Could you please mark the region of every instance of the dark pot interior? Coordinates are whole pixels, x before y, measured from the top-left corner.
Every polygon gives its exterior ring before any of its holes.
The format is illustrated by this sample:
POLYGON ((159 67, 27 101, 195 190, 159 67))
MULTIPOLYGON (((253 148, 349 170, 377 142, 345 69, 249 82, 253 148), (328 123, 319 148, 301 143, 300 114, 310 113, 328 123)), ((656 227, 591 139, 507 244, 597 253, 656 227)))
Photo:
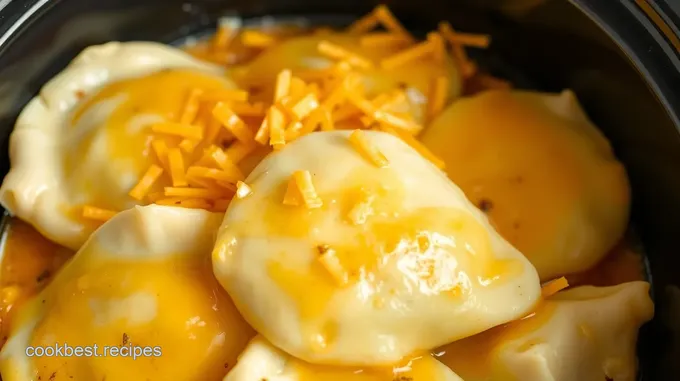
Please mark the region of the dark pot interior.
MULTIPOLYGON (((520 87, 551 91, 571 88, 576 92, 592 118, 611 141, 619 158, 626 164, 633 188, 633 225, 641 237, 648 257, 656 309, 656 318, 644 328, 639 350, 643 380, 680 380, 680 256, 677 243, 680 230, 680 117, 680 58, 671 41, 633 1, 544 1, 530 9, 519 10, 501 6, 513 1, 468 1, 405 0, 388 2, 391 8, 413 30, 432 28, 440 19, 448 20, 462 31, 492 33, 494 47, 477 59, 493 74, 511 79, 520 87)), ((0 169, 3 174, 8 171, 7 139, 18 113, 39 88, 86 46, 112 40, 151 40, 174 43, 187 36, 209 32, 220 15, 237 13, 243 16, 307 16, 312 23, 343 23, 371 9, 376 3, 359 0, 328 0, 323 2, 308 0, 193 1, 171 0, 60 0, 22 1, 13 0, 0 7, 0 169)))

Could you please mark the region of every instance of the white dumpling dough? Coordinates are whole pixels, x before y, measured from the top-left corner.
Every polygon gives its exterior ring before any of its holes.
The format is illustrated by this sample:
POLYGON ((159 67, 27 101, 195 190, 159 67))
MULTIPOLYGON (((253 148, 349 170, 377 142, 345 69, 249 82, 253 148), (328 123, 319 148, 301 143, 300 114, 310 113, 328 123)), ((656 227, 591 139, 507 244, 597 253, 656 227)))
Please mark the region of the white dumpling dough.
POLYGON ((436 155, 445 161, 447 174, 465 193, 470 200, 486 211, 495 228, 531 261, 543 281, 587 270, 600 262, 623 235, 627 226, 630 200, 629 184, 624 167, 615 157, 607 140, 587 117, 573 92, 567 90, 559 94, 537 93, 522 91, 489 91, 453 103, 422 133, 422 142, 436 155))
POLYGON ((222 215, 201 210, 151 205, 121 212, 98 229, 41 293, 26 303, 14 318, 8 341, 0 353, 0 373, 5 381, 47 380, 56 372, 56 379, 95 380, 220 380, 235 363, 237 357, 254 334, 212 274, 209 258, 222 215), (41 357, 27 357, 26 347, 51 347, 65 343, 72 347, 89 346, 99 356, 41 357), (124 354, 104 356, 104 346, 152 348, 146 354, 135 359, 124 354), (92 348, 96 343, 98 350, 92 348))
POLYGON ((392 381, 399 380, 422 381, 464 381, 442 363, 427 355, 407 362, 401 366, 377 368, 362 368, 327 366, 310 364, 295 358, 275 347, 259 334, 248 345, 240 356, 236 365, 225 377, 224 381, 258 381, 262 380, 273 381, 392 381))
POLYGON ((314 132, 295 141, 264 159, 245 181, 252 189, 252 195, 232 201, 219 232, 213 257, 215 274, 246 319, 260 333, 276 346, 297 357, 312 363, 359 365, 391 364, 419 350, 426 350, 476 333, 523 316, 533 308, 540 295, 540 287, 536 271, 525 258, 494 231, 485 217, 441 171, 396 137, 382 132, 364 131, 365 139, 389 159, 389 167, 379 168, 364 158, 349 142, 350 131, 314 132), (290 176, 297 170, 308 170, 324 207, 314 209, 282 204, 290 176), (332 264, 325 268, 323 259, 332 264))
POLYGON ((557 293, 543 304, 533 316, 445 346, 435 352, 446 352, 439 359, 468 381, 522 381, 526 380, 539 381, 637 381, 636 342, 640 326, 653 317, 653 304, 649 296, 649 283, 637 281, 609 287, 584 286, 557 293))
MULTIPOLYGON (((223 76, 223 69, 197 60, 176 48, 153 42, 112 42, 87 48, 80 54, 58 75, 48 82, 22 112, 10 137, 10 156, 11 168, 0 189, 0 203, 12 214, 31 224, 49 239, 77 251, 96 226, 82 221, 75 209, 82 204, 93 203, 100 207, 122 209, 134 206, 137 202, 126 194, 136 183, 148 166, 140 170, 128 163, 133 159, 125 157, 110 157, 107 144, 110 140, 102 126, 122 99, 109 99, 94 105, 83 113, 79 123, 70 125, 75 110, 105 86, 117 81, 140 77, 168 69, 186 69, 217 77, 223 76), (76 176, 103 195, 92 195, 90 189, 76 189, 82 186, 74 183, 76 176), (65 169, 65 161, 68 155, 75 155, 70 174, 65 169)), ((160 116, 142 115, 138 118, 131 118, 128 125, 121 125, 119 129, 126 136, 131 147, 135 147, 135 136, 144 125, 161 120, 160 116)), ((183 102, 184 92, 174 95, 183 102)), ((146 91, 162 91, 162 89, 150 89, 146 91)))

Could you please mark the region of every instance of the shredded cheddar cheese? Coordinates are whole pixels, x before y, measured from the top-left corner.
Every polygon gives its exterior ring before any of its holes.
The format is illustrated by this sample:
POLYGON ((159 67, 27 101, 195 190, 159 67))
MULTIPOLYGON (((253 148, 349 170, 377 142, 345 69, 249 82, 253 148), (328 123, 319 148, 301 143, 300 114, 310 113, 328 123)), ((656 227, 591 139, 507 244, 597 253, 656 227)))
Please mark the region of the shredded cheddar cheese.
POLYGON ((225 195, 220 192, 214 190, 198 188, 178 187, 165 187, 164 190, 165 197, 197 198, 200 199, 217 199, 225 195))
POLYGON ((221 169, 235 178, 239 180, 243 179, 244 176, 240 169, 239 169, 225 152, 218 148, 211 151, 210 156, 214 161, 221 169))
POLYGON ((267 116, 267 123, 269 127, 270 135, 270 145, 276 150, 280 149, 286 144, 284 130, 285 132, 284 122, 285 124, 285 117, 282 111, 278 107, 275 106, 271 107, 267 116))
POLYGON ((200 96, 201 100, 205 102, 228 102, 232 101, 239 102, 244 102, 248 101, 249 95, 248 91, 242 90, 223 89, 219 90, 213 90, 205 93, 200 96))
POLYGON ((185 171, 184 160, 182 154, 178 148, 173 148, 168 150, 168 161, 170 169, 170 173, 172 181, 173 186, 177 187, 186 186, 188 185, 186 178, 185 171))
POLYGON ((373 117, 378 121, 395 128, 400 129, 407 132, 411 134, 417 134, 423 127, 414 122, 400 117, 387 111, 378 110, 373 113, 373 117))
POLYGON ((384 47, 403 47, 408 45, 412 42, 408 37, 401 34, 390 32, 375 32, 370 34, 367 34, 361 37, 359 41, 361 46, 369 48, 384 47))
POLYGON ((230 106, 233 112, 240 116, 245 117, 257 117, 262 116, 266 113, 264 104, 260 102, 255 103, 239 102, 233 102, 230 106))
POLYGON ((439 33, 435 32, 431 32, 427 34, 427 40, 432 46, 433 57, 434 57, 436 61, 440 63, 444 62, 444 60, 446 53, 446 49, 444 41, 442 37, 439 33))
POLYGON ((456 37, 456 33, 448 22, 441 22, 439 25, 439 32, 442 36, 451 46, 453 55, 464 78, 470 78, 476 71, 476 65, 470 61, 463 45, 457 42, 456 37))
POLYGON ((302 196, 299 190, 298 186, 294 177, 291 177, 288 182, 285 194, 282 203, 288 206, 300 206, 302 203, 302 196))
POLYGON ((104 222, 114 217, 117 213, 117 212, 88 205, 83 207, 82 216, 87 219, 95 220, 104 222))
POLYGON ((206 189, 218 192, 221 192, 219 185, 214 181, 210 179, 192 176, 187 174, 186 178, 189 185, 189 187, 200 188, 206 189))
POLYGON ((182 111, 180 115, 179 122, 180 124, 187 125, 193 123, 197 116, 200 104, 200 98, 204 90, 196 88, 191 90, 188 96, 182 111))
POLYGON ((448 77, 444 76, 438 76, 433 82, 431 86, 430 93, 428 98, 428 102, 427 111, 428 121, 432 121, 444 108, 446 103, 449 87, 449 81, 448 77))
POLYGON ((320 254, 318 258, 319 261, 332 277, 338 286, 346 286, 349 282, 348 276, 348 272, 345 270, 336 254, 335 250, 332 249, 326 246, 322 246, 319 250, 320 254))
POLYGON ((211 203, 203 199, 184 199, 180 201, 179 205, 186 208, 197 209, 211 209, 212 207, 211 203))
POLYGON ((331 131, 335 129, 335 128, 331 113, 327 110, 322 108, 321 113, 321 130, 324 131, 331 131))
POLYGON ((343 60, 355 67, 363 69, 369 69, 373 67, 373 65, 371 61, 355 53, 351 52, 340 46, 325 40, 319 43, 317 48, 320 53, 336 60, 343 60))
POLYGON ((380 21, 376 16, 374 11, 367 15, 355 21, 346 29, 349 34, 362 34, 367 32, 373 29, 377 26, 380 21))
POLYGON ((432 153, 431 151, 416 139, 410 134, 399 131, 383 124, 381 124, 379 128, 383 131, 391 134, 403 140, 407 144, 417 151, 421 155, 432 163, 437 167, 441 169, 445 168, 445 162, 432 153))
POLYGON ((217 30, 211 41, 211 48, 214 50, 223 51, 230 47, 230 45, 236 35, 242 26, 242 20, 238 17, 224 17, 219 20, 219 22, 217 30))
POLYGON ((412 61, 420 59, 428 55, 436 53, 437 45, 431 41, 424 41, 410 48, 404 50, 382 60, 381 63, 381 67, 386 70, 392 70, 400 66, 402 66, 412 61))
POLYGON ((227 48, 237 33, 238 29, 234 27, 234 23, 226 23, 219 27, 213 39, 212 46, 213 50, 223 50, 227 48))
POLYGON ((309 93, 301 99, 291 108, 291 113, 298 121, 304 118, 308 115, 314 110, 319 107, 319 103, 317 98, 313 93, 309 93))
POLYGON ((225 153, 232 163, 237 164, 247 156, 255 150, 256 146, 252 143, 245 143, 237 141, 229 146, 225 151, 225 153))
POLYGON ((387 167, 389 164, 389 162, 382 152, 374 145, 369 142, 364 133, 360 130, 355 130, 350 134, 349 140, 352 145, 362 156, 368 160, 373 164, 378 167, 387 167))
MULTIPOLYGON (((224 64, 237 64, 233 72, 236 81, 249 89, 187 87, 185 98, 168 120, 148 126, 152 133, 150 145, 155 155, 154 162, 129 192, 131 198, 140 202, 225 212, 232 198, 246 197, 252 190, 243 182, 245 175, 238 165, 245 160, 251 168, 251 161, 268 152, 268 146, 278 150, 296 139, 318 130, 329 131, 351 125, 388 132, 400 138, 436 166, 443 168, 444 164, 414 137, 422 128, 419 111, 407 95, 410 78, 398 78, 392 88, 376 93, 371 77, 375 72, 379 75, 402 75, 398 69, 417 61, 444 64, 448 59, 447 46, 451 46, 451 56, 469 88, 510 88, 510 83, 479 72, 475 63, 468 58, 465 47, 486 48, 490 42, 490 36, 458 32, 444 21, 420 43, 410 34, 385 5, 380 5, 347 28, 345 33, 354 34, 361 48, 384 52, 375 62, 347 46, 322 38, 316 47, 320 55, 331 60, 331 64, 321 68, 286 68, 268 82, 249 82, 248 77, 258 77, 247 64, 253 57, 287 38, 287 34, 270 33, 266 30, 243 29, 240 18, 227 19, 210 39, 190 48, 190 54, 224 64)), ((317 208, 324 206, 307 171, 297 171, 291 177, 282 202, 287 205, 317 208)), ((427 92, 427 102, 423 107, 425 123, 429 123, 443 111, 449 101, 450 77, 442 75, 434 78, 427 92)), ((389 166, 389 161, 362 130, 354 130, 348 141, 362 157, 377 167, 389 166)), ((350 212, 352 221, 359 224, 370 211, 370 205, 360 201, 350 212)), ((91 219, 104 221, 116 213, 88 205, 91 219)), ((331 257, 324 265, 341 278, 345 276, 331 257)), ((327 28, 317 33, 336 33, 327 28)))
POLYGON ((315 208, 319 208, 323 206, 323 203, 321 199, 318 195, 312 181, 312 176, 310 172, 305 170, 298 170, 293 173, 293 177, 298 190, 307 208, 311 209, 315 208))
POLYGON ((238 181, 236 185, 236 194, 237 198, 241 199, 246 197, 252 193, 252 190, 248 185, 241 181, 238 181))
POLYGON ((184 139, 183 139, 178 146, 183 151, 189 154, 193 153, 194 150, 200 142, 196 140, 184 139))
POLYGON ((198 126, 190 125, 186 125, 175 123, 163 122, 165 123, 159 123, 153 124, 151 128, 153 132, 163 134, 171 135, 190 139, 201 140, 203 137, 203 130, 198 126))
POLYGON ((187 172, 187 176, 195 179, 199 179, 203 178, 207 179, 218 180, 230 183, 235 183, 241 180, 243 176, 241 173, 237 173, 234 171, 226 171, 218 169, 206 167, 197 166, 193 166, 188 168, 187 172))
POLYGON ((255 135, 254 140, 258 143, 262 145, 266 145, 269 140, 270 132, 268 117, 265 117, 262 122, 255 135))
POLYGON ((129 192, 129 196, 137 200, 142 200, 148 193, 153 185, 160 177, 163 172, 162 168, 154 164, 152 164, 132 190, 129 192))
POLYGON ((266 48, 271 46, 276 43, 276 39, 269 35, 260 31, 254 30, 244 30, 241 35, 241 39, 242 43, 246 46, 260 48, 266 48))
POLYGON ((152 150, 153 149, 160 164, 167 169, 169 168, 167 160, 168 147, 165 141, 160 139, 155 139, 151 141, 152 150))
MULTIPOLYGON (((293 122, 288 126, 284 132, 284 137, 285 141, 291 141, 295 139, 300 136, 303 128, 304 128, 304 124, 303 124, 299 122, 293 122)), ((306 119, 310 121, 311 118, 306 119)))
POLYGON ((405 36, 411 42, 416 40, 411 35, 401 24, 392 13, 387 6, 381 4, 376 7, 373 13, 379 21, 388 31, 405 36))
POLYGON ((285 69, 280 72, 277 76, 274 93, 274 102, 280 101, 281 99, 289 94, 291 85, 292 73, 290 69, 285 69))
POLYGON ((307 87, 307 85, 304 80, 298 77, 293 76, 291 79, 290 86, 289 94, 292 99, 298 99, 305 95, 305 91, 307 87))
POLYGON ((542 286, 542 297, 547 298, 568 287, 569 287, 569 283, 565 277, 560 277, 560 278, 553 280, 542 286))
POLYGON ((219 180, 216 181, 216 182, 218 186, 227 190, 231 193, 235 193, 237 190, 236 186, 235 184, 219 180))
POLYGON ((171 198, 163 198, 156 201, 155 203, 159 205, 170 206, 178 206, 184 198, 177 197, 173 197, 171 198))
POLYGON ((219 120, 222 125, 240 141, 245 142, 251 142, 254 138, 254 134, 238 116, 223 102, 218 102, 213 109, 212 113, 215 118, 219 120))
POLYGON ((459 44, 464 46, 468 46, 480 48, 486 48, 490 45, 491 39, 490 35, 480 34, 474 34, 455 32, 451 31, 453 32, 449 34, 448 40, 453 44, 459 44))

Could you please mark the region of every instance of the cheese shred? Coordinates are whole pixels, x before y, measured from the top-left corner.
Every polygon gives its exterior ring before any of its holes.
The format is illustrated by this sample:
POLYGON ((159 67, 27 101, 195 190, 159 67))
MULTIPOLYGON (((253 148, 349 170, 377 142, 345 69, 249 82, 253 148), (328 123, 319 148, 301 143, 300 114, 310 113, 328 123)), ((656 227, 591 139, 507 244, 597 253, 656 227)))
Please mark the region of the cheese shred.
POLYGON ((153 124, 151 128, 153 132, 163 134, 171 135, 190 139, 201 140, 203 137, 203 130, 199 126, 189 125, 185 125, 177 123, 163 122, 165 123, 159 123, 153 124))
POLYGON ((430 89, 430 93, 428 99, 427 111, 428 121, 432 121, 444 108, 446 104, 448 94, 449 86, 449 81, 448 77, 444 76, 440 76, 435 78, 432 84, 430 89))
POLYGON ((214 107, 212 112, 214 117, 219 120, 222 125, 240 141, 245 142, 251 142, 254 138, 254 134, 242 120, 223 102, 218 102, 214 107))
POLYGON ((428 160, 433 164, 440 169, 445 168, 445 162, 432 153, 431 151, 416 139, 410 134, 403 132, 381 124, 379 128, 381 130, 389 133, 403 140, 403 141, 414 149, 422 156, 428 160))
POLYGON ((326 246, 322 246, 319 250, 320 254, 318 257, 320 263, 328 272, 332 277, 338 286, 345 287, 349 282, 348 273, 341 263, 336 253, 336 251, 326 246))
POLYGON ((371 144, 361 130, 355 130, 350 134, 349 140, 353 147, 366 159, 376 166, 381 168, 389 166, 389 161, 376 146, 371 144))
POLYGON ((568 287, 569 287, 569 283, 565 277, 560 277, 560 278, 553 280, 542 286, 541 292, 543 298, 547 298, 551 296, 568 287))
POLYGON ((266 48, 276 44, 276 39, 270 35, 256 30, 244 30, 241 35, 241 40, 244 45, 250 47, 262 48, 266 48))
POLYGON ((436 53, 437 45, 431 41, 424 41, 410 48, 404 50, 382 60, 381 63, 381 67, 386 70, 392 70, 394 69, 431 54, 436 53))
POLYGON ((411 42, 415 41, 415 39, 403 26, 392 13, 386 5, 381 4, 377 6, 373 12, 375 16, 379 21, 387 30, 397 34, 403 35, 411 42))
POLYGON ((285 132, 285 116, 281 110, 277 106, 271 107, 267 116, 267 123, 269 127, 270 139, 270 145, 276 150, 281 149, 286 144, 284 130, 285 132))
POLYGON ((148 193, 155 182, 159 179, 163 172, 163 169, 157 165, 152 164, 132 190, 129 192, 129 196, 137 200, 142 200, 148 193))
POLYGON ((188 185, 186 178, 184 160, 182 154, 178 148, 173 148, 168 150, 168 160, 172 182, 173 186, 177 187, 186 186, 188 185))
POLYGON ((323 54, 333 59, 345 61, 351 65, 363 69, 369 69, 373 67, 373 63, 369 60, 355 53, 351 52, 340 46, 324 40, 318 44, 318 51, 323 54))

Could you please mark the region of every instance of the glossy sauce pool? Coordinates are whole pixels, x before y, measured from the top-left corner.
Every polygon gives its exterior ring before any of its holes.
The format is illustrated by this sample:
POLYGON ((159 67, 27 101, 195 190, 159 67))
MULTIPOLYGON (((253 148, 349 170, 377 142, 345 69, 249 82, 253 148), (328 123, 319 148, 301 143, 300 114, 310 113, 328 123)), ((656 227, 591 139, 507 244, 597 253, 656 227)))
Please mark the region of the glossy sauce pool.
POLYGON ((73 254, 73 252, 52 242, 45 238, 27 223, 15 218, 5 217, 2 222, 0 244, 0 341, 0 346, 5 344, 10 327, 12 314, 26 301, 41 291, 49 282, 53 276, 73 254))

